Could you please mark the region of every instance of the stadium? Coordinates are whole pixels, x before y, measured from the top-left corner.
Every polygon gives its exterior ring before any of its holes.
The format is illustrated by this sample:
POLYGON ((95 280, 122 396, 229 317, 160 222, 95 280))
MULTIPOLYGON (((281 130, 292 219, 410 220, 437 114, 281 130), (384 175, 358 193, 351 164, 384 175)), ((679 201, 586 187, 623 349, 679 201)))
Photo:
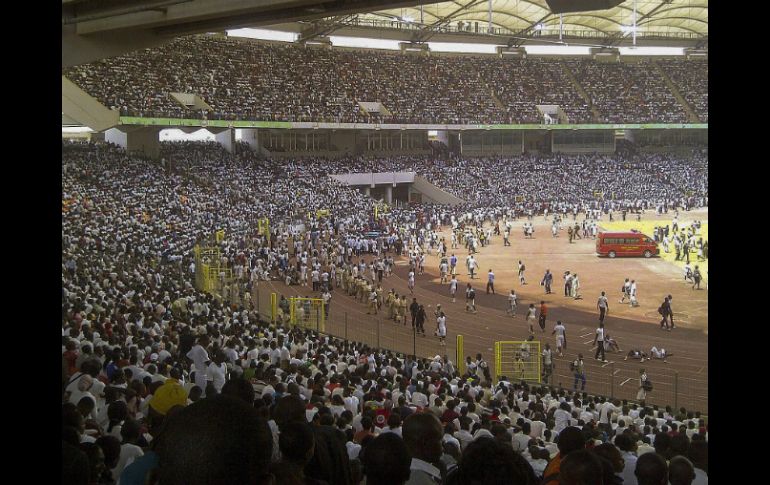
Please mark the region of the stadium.
POLYGON ((708 2, 704 0, 490 0, 423 1, 351 0, 62 0, 62 483, 134 483, 523 484, 708 484, 708 2))

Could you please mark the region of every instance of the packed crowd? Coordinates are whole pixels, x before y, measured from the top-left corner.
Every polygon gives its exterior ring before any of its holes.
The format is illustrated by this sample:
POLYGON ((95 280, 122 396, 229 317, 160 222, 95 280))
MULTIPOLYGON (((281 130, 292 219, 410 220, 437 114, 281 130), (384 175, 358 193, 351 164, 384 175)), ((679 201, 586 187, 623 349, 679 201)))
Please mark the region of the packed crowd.
POLYGON ((420 359, 265 321, 246 295, 261 280, 331 265, 343 275, 363 272, 351 257, 369 253, 379 256, 414 246, 418 228, 454 217, 445 208, 395 209, 374 221, 372 200, 325 177, 330 165, 304 161, 282 164, 257 160, 247 149, 231 155, 214 143, 163 143, 161 163, 146 161, 108 144, 62 143, 62 375, 63 473, 66 483, 187 483, 321 483, 338 484, 369 483, 479 483, 506 472, 508 483, 534 484, 541 476, 554 483, 559 475, 600 473, 604 484, 623 476, 625 483, 646 483, 648 473, 695 476, 705 484, 707 468, 707 426, 698 413, 617 402, 581 393, 530 387, 505 380, 493 384, 488 363, 480 355, 468 360, 463 375, 447 356, 420 359), (221 228, 227 236, 218 246, 228 266, 234 269, 237 285, 217 298, 196 289, 192 247, 221 228), (590 453, 594 469, 582 471, 568 458, 571 453, 590 453), (259 218, 268 215, 274 228, 270 236, 254 234, 259 218), (298 221, 306 225, 305 238, 287 239, 298 221), (390 237, 370 239, 362 235, 375 226, 390 237), (657 457, 653 473, 642 466, 647 453, 657 457), (317 209, 330 210, 329 218, 315 218, 317 209))
MULTIPOLYGON (((585 89, 601 116, 599 122, 604 123, 642 122, 647 123, 684 123, 688 121, 685 110, 668 88, 664 80, 650 62, 643 62, 635 64, 625 63, 606 63, 587 60, 570 60, 565 62, 574 74, 577 80, 585 89)), ((671 61, 681 63, 685 61, 671 61)))
POLYGON ((506 59, 472 58, 465 62, 471 63, 474 70, 484 79, 489 80, 489 84, 512 122, 538 124, 543 122, 543 116, 536 110, 536 105, 559 105, 564 111, 570 123, 592 123, 593 119, 588 105, 573 86, 564 71, 564 64, 552 59, 533 58, 525 59, 506 59))
MULTIPOLYGON (((293 121, 428 123, 542 123, 536 104, 558 104, 573 123, 592 122, 591 111, 563 70, 571 69, 588 92, 605 122, 686 122, 686 115, 657 72, 646 65, 610 65, 587 61, 539 59, 504 59, 473 56, 453 57, 428 57, 379 52, 359 52, 208 36, 181 38, 163 46, 67 69, 63 73, 110 109, 118 109, 124 116, 293 121), (170 93, 198 94, 213 109, 198 111, 184 106, 171 97, 170 93), (392 114, 367 113, 358 102, 381 102, 392 114)), ((690 63, 675 76, 686 98, 700 107, 707 101, 705 78, 701 64, 690 63)), ((670 61, 672 67, 686 62, 670 61)))
POLYGON ((682 62, 667 60, 661 60, 657 63, 669 77, 690 106, 695 112, 703 124, 708 122, 708 61, 694 61, 682 62))
POLYGON ((382 158, 359 158, 329 159, 307 158, 297 162, 304 168, 317 167, 330 173, 412 171, 424 176, 435 185, 459 197, 468 203, 463 208, 475 209, 484 207, 499 210, 516 209, 520 215, 532 211, 539 213, 548 208, 551 213, 592 210, 613 211, 682 207, 708 206, 708 150, 695 149, 687 157, 661 153, 633 153, 606 155, 523 155, 513 158, 499 158, 485 157, 439 160, 405 156, 382 158))
MULTIPOLYGON (((234 318, 215 300, 206 300, 208 316, 176 312, 158 317, 151 307, 131 310, 148 320, 142 325, 114 325, 111 330, 73 319, 67 327, 69 342, 79 341, 81 350, 67 376, 63 420, 63 452, 77 458, 79 448, 86 456, 83 472, 91 483, 143 484, 148 477, 160 477, 160 483, 252 483, 257 476, 269 483, 307 483, 354 484, 366 477, 366 483, 499 483, 534 485, 538 483, 647 484, 651 473, 670 478, 672 484, 708 483, 708 429, 699 413, 641 406, 580 393, 528 386, 503 379, 493 386, 486 361, 479 354, 462 376, 448 358, 416 359, 301 330, 268 325, 251 311, 236 312, 234 318), (592 461, 585 471, 567 457, 574 453, 573 458, 592 461), (654 473, 641 465, 655 459, 654 473), (104 330, 105 341, 90 328, 104 330), (385 440, 390 457, 381 455, 385 440)), ((64 460, 65 473, 77 473, 77 459, 64 460)))

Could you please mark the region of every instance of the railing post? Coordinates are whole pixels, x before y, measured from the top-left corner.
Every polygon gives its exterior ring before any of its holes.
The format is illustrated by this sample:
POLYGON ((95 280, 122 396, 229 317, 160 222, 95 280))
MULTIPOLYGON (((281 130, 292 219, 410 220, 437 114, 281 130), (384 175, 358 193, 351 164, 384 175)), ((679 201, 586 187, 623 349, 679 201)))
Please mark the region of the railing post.
POLYGON ((376 322, 377 334, 376 332, 377 338, 377 346, 379 349, 380 345, 380 319, 378 318, 376 322))
POLYGON ((349 339, 348 338, 348 314, 349 313, 345 312, 345 323, 344 332, 345 340, 349 339))
POLYGON ((678 409, 678 372, 675 371, 674 376, 674 410, 678 409))
POLYGON ((613 362, 610 367, 610 398, 614 398, 614 376, 615 366, 614 362, 613 362))

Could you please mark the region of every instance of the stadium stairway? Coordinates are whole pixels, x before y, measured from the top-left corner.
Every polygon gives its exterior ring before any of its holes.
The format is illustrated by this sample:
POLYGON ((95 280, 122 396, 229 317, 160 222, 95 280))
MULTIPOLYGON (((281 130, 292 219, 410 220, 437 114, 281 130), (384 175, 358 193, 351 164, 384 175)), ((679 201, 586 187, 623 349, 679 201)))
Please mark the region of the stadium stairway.
POLYGON ((599 112, 594 105, 591 98, 566 65, 562 64, 562 68, 567 77, 573 85, 579 94, 585 101, 589 107, 593 116, 593 122, 596 123, 600 122, 601 117, 599 112))
POLYGON ((690 123, 701 123, 701 121, 695 112, 679 91, 670 78, 660 66, 657 62, 653 60, 652 63, 674 96, 686 111, 690 123))
POLYGON ((436 186, 421 176, 415 175, 412 187, 419 192, 436 203, 442 204, 455 205, 463 204, 465 201, 436 186))
POLYGON ((505 106, 496 94, 493 88, 486 83, 483 80, 485 88, 489 90, 490 96, 494 103, 501 111, 506 112, 507 110, 505 106))

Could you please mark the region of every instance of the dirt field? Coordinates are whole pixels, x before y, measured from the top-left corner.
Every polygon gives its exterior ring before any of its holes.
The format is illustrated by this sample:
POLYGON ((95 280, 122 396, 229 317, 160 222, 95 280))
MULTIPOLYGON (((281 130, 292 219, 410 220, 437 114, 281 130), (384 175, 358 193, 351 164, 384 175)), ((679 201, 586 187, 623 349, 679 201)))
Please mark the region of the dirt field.
MULTIPOLYGON (((493 368, 495 340, 525 340, 529 331, 524 319, 528 305, 544 299, 549 311, 544 335, 536 325, 536 339, 556 345, 551 332, 557 320, 561 320, 567 328, 567 348, 562 358, 556 357, 552 384, 572 388, 573 378, 568 364, 581 352, 586 362, 587 392, 634 400, 637 391, 639 367, 644 367, 655 387, 646 401, 662 406, 669 405, 708 412, 708 289, 694 290, 684 281, 681 268, 661 258, 598 258, 595 253, 595 239, 578 240, 569 245, 565 230, 556 239, 551 236, 550 223, 541 216, 534 219, 535 239, 524 239, 521 229, 522 220, 515 222, 510 247, 504 247, 501 235, 493 238, 491 244, 478 252, 479 273, 472 283, 476 291, 477 314, 465 313, 464 289, 469 279, 465 270, 467 251, 462 247, 453 251, 458 256, 458 301, 452 304, 447 285, 439 285, 438 258, 435 254, 426 258, 426 274, 416 276, 415 298, 426 306, 430 317, 438 303, 447 315, 448 339, 443 349, 432 334, 436 324, 431 317, 426 324, 427 337, 413 335, 410 322, 405 326, 388 321, 385 311, 376 316, 366 314, 366 306, 338 290, 334 290, 330 314, 323 330, 328 333, 373 345, 424 357, 447 354, 454 362, 456 335, 464 335, 464 356, 481 353, 493 368), (597 297, 606 290, 611 308, 605 322, 607 333, 617 340, 623 353, 607 353, 608 364, 594 360, 593 336, 598 323, 597 297), (662 347, 672 354, 667 363, 657 360, 644 362, 622 360, 631 347, 649 352, 652 346, 662 347), (675 329, 669 333, 660 329, 657 309, 667 294, 672 294, 675 329), (636 279, 640 306, 635 308, 619 303, 620 289, 625 278, 636 279), (579 274, 581 301, 564 296, 562 274, 567 270, 579 274), (507 296, 511 288, 519 295, 517 318, 506 316, 507 296), (554 274, 553 293, 547 296, 539 283, 547 268, 554 274), (489 268, 496 274, 495 295, 484 293, 489 268), (516 263, 521 259, 526 267, 526 285, 519 285, 516 263)), ((288 287, 278 282, 260 283, 259 300, 263 309, 268 308, 270 292, 292 296, 315 296, 308 287, 288 287)), ((407 261, 399 258, 393 275, 383 281, 383 287, 411 297, 406 285, 407 261)), ((680 222, 695 219, 708 221, 707 211, 680 213, 680 222)), ((647 215, 641 221, 660 220, 661 224, 670 223, 671 216, 647 215)))

